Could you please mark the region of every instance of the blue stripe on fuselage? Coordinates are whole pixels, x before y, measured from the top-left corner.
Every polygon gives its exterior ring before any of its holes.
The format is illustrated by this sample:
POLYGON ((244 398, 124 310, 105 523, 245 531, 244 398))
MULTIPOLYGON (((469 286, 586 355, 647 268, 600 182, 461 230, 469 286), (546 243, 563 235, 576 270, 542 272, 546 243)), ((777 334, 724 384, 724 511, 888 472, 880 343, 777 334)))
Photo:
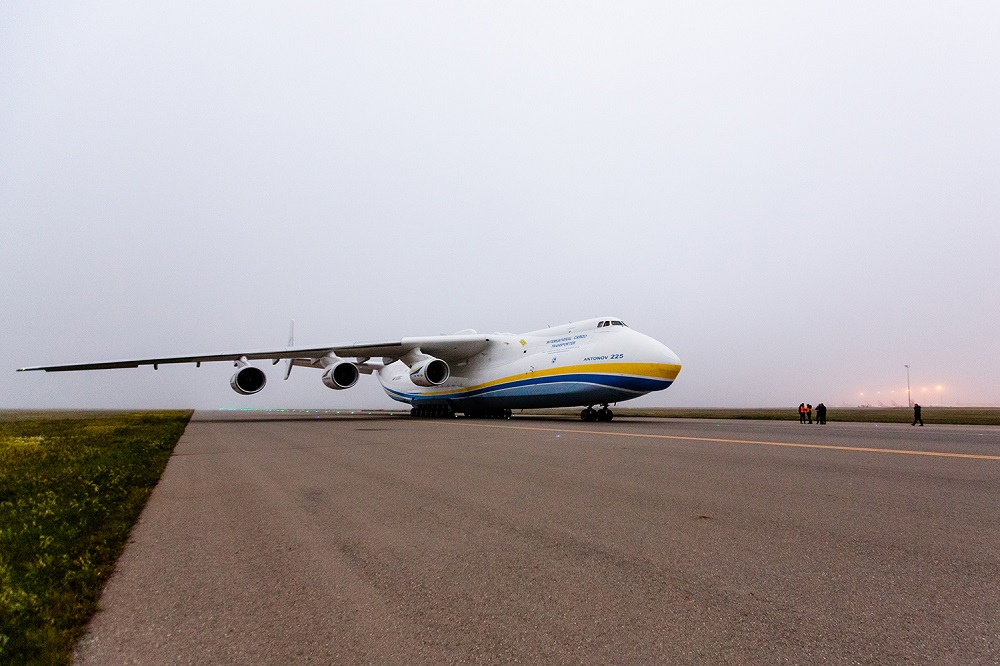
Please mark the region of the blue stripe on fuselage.
POLYGON ((667 388, 673 382, 662 379, 620 375, 589 373, 574 373, 523 379, 466 391, 459 389, 452 392, 428 394, 402 392, 383 386, 387 393, 395 399, 407 402, 430 400, 437 401, 462 401, 472 399, 511 399, 540 397, 551 395, 570 395, 579 391, 581 400, 578 404, 583 404, 591 400, 617 401, 637 397, 646 393, 667 388), (605 393, 610 397, 602 398, 605 393))

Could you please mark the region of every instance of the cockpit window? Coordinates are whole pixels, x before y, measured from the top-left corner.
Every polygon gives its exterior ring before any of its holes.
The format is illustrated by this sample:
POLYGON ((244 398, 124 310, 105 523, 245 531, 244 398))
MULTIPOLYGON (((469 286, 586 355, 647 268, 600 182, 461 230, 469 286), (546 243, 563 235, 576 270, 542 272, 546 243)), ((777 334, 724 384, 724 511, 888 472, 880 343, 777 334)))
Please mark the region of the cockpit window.
POLYGON ((611 324, 617 326, 626 326, 623 322, 619 321, 612 321, 611 324))

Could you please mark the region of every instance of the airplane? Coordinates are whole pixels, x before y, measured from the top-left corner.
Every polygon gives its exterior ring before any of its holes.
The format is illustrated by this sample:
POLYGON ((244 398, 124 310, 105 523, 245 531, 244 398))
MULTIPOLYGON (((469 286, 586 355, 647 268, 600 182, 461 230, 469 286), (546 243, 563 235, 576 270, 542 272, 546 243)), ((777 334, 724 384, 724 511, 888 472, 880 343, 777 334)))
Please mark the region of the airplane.
POLYGON ((285 380, 294 366, 322 369, 322 384, 333 390, 346 390, 356 385, 360 374, 375 374, 389 398, 411 405, 411 417, 453 417, 460 414, 483 418, 511 418, 514 409, 584 407, 580 415, 583 421, 611 421, 614 415, 609 405, 668 388, 682 370, 679 357, 665 345, 633 329, 616 317, 601 317, 519 334, 508 333, 480 334, 470 329, 451 335, 403 338, 396 341, 295 348, 291 332, 288 347, 282 349, 28 367, 17 370, 55 372, 126 368, 184 363, 231 361, 237 369, 230 382, 232 389, 243 396, 260 392, 267 382, 264 371, 250 363, 257 360, 286 361, 285 380))

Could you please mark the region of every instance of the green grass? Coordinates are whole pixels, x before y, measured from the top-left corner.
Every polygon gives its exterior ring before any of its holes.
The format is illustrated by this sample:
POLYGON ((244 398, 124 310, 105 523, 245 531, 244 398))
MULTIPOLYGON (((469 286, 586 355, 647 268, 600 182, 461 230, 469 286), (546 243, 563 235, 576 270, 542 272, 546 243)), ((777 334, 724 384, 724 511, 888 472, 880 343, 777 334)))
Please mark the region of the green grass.
POLYGON ((0 413, 0 663, 69 664, 74 645, 97 606, 100 592, 135 523, 190 417, 190 412, 96 413, 7 413, 0 413))
MULTIPOLYGON (((631 416, 665 418, 728 419, 759 420, 779 420, 798 421, 797 405, 784 409, 750 408, 743 409, 727 408, 640 408, 618 407, 612 408, 616 416, 631 416)), ((1000 425, 1000 408, 988 408, 932 407, 923 407, 922 417, 925 424, 1000 425)), ((903 423, 912 423, 913 411, 908 408, 838 408, 830 407, 827 416, 828 422, 903 423)), ((580 409, 574 410, 526 410, 524 413, 578 416, 580 409)))

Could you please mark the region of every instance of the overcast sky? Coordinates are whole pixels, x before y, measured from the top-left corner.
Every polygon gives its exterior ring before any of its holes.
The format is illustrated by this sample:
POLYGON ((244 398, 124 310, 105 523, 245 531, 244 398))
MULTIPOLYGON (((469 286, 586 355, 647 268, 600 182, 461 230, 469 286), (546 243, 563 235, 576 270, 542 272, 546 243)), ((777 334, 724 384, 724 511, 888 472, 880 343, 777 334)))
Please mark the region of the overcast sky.
POLYGON ((317 372, 298 367, 286 383, 276 367, 264 392, 245 398, 229 389, 227 364, 59 374, 13 372, 18 366, 284 346, 292 318, 298 344, 330 344, 477 329, 520 332, 610 313, 674 349, 685 365, 674 387, 631 404, 666 406, 777 406, 824 401, 829 405, 906 404, 906 364, 910 365, 914 398, 929 404, 1000 404, 1000 4, 987 2, 313 3, 175 2, 5 2, 0 18, 0 407, 393 407, 371 376, 349 391, 326 390, 317 372))

